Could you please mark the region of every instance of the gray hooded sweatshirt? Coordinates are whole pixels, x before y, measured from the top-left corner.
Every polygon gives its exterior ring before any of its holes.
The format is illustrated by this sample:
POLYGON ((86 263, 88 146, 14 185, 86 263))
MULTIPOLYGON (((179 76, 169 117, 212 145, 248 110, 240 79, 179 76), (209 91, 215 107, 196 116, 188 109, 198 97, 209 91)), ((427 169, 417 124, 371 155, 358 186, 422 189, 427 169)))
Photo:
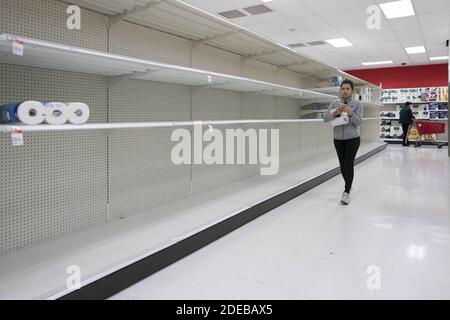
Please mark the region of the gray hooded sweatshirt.
MULTIPOLYGON (((353 112, 353 116, 349 118, 349 123, 345 125, 339 126, 334 127, 334 139, 339 140, 347 140, 359 137, 360 133, 359 127, 362 122, 363 111, 363 107, 360 101, 352 99, 347 100, 347 104, 353 112)), ((329 122, 333 120, 334 116, 331 112, 331 110, 336 109, 342 101, 340 100, 336 100, 331 103, 323 117, 325 122, 329 122)))

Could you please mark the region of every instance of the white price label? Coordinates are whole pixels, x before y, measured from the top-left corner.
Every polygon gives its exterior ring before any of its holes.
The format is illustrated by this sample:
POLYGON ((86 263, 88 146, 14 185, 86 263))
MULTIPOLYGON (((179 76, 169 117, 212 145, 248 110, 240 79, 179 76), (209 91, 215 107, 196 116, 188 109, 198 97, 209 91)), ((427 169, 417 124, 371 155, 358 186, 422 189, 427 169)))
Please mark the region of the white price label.
POLYGON ((22 42, 20 41, 14 41, 13 44, 13 53, 14 55, 23 56, 24 54, 24 47, 22 42))
POLYGON ((19 131, 16 131, 11 134, 12 141, 12 145, 15 146, 22 146, 24 145, 24 141, 23 132, 19 131))

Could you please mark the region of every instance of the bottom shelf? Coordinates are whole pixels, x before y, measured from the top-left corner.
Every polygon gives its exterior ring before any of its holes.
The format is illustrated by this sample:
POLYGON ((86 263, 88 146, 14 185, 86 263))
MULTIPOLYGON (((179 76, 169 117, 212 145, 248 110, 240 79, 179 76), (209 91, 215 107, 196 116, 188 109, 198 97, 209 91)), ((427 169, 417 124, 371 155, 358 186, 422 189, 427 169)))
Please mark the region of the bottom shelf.
MULTIPOLYGON (((66 285, 69 275, 67 271, 68 266, 76 265, 80 267, 82 275, 82 287, 160 251, 258 204, 338 167, 337 157, 333 152, 317 159, 296 163, 282 168, 276 177, 256 176, 140 213, 79 232, 70 234, 0 256, 0 299, 56 299, 72 292, 66 285)), ((357 157, 363 156, 381 147, 380 143, 362 144, 357 157)))

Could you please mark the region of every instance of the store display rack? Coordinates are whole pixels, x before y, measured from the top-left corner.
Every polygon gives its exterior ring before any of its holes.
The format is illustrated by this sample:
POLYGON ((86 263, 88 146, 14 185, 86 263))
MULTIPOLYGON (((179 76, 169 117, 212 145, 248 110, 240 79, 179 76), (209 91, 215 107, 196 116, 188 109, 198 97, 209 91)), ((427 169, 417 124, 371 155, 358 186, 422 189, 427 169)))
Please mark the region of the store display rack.
MULTIPOLYGON (((382 91, 382 102, 383 106, 380 115, 380 139, 388 143, 402 141, 402 140, 396 137, 399 133, 396 128, 401 127, 399 123, 399 113, 402 106, 408 101, 412 103, 411 107, 414 117, 418 120, 448 121, 448 104, 447 100, 441 100, 448 98, 448 87, 434 87, 432 88, 423 88, 389 89, 382 91), (394 113, 396 117, 385 117, 389 113, 394 113), (387 100, 394 99, 400 100, 393 102, 387 100), (388 131, 390 134, 386 137, 388 131)), ((441 136, 441 140, 446 139, 445 137, 441 136)), ((401 128, 399 134, 403 134, 401 128)))
POLYGON ((19 36, 6 34, 0 36, 0 63, 21 65, 101 75, 108 77, 109 83, 113 85, 125 79, 134 79, 181 84, 197 87, 205 87, 242 92, 263 94, 281 97, 288 97, 301 99, 307 103, 307 101, 323 103, 328 103, 333 100, 335 96, 251 79, 180 66, 160 63, 154 61, 134 58, 47 42, 38 40, 24 38, 19 36), (23 52, 20 56, 14 53, 17 46, 21 46, 23 52))
POLYGON ((380 88, 368 82, 353 76, 341 70, 317 61, 313 58, 299 52, 288 46, 274 42, 274 41, 244 27, 238 25, 225 18, 215 15, 179 0, 157 0, 145 3, 141 0, 123 0, 119 1, 99 0, 64 0, 62 1, 104 14, 108 17, 110 29, 121 22, 125 21, 181 37, 185 39, 192 40, 194 49, 200 46, 205 45, 235 53, 243 57, 244 63, 251 60, 258 61, 276 66, 280 70, 290 70, 300 74, 308 76, 327 86, 330 82, 331 77, 338 75, 351 80, 358 86, 364 86, 379 90, 380 88))

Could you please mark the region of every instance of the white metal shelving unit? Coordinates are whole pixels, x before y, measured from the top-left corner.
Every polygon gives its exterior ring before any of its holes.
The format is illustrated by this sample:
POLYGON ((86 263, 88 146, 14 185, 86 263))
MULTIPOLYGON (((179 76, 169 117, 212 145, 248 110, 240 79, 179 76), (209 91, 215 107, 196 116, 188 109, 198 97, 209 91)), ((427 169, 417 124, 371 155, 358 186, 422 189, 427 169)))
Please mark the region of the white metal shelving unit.
MULTIPOLYGON (((281 119, 296 118, 299 105, 315 103, 325 104, 336 98, 336 92, 322 93, 236 76, 159 62, 130 56, 141 56, 139 50, 134 48, 123 55, 111 54, 105 44, 109 41, 121 44, 126 37, 137 37, 128 28, 130 24, 148 27, 139 29, 140 35, 155 46, 182 42, 188 49, 183 61, 191 61, 192 49, 205 45, 238 54, 236 65, 253 60, 276 66, 278 71, 290 70, 312 78, 326 87, 331 77, 340 74, 353 80, 357 86, 377 87, 317 61, 248 30, 177 0, 156 1, 144 0, 65 0, 100 13, 83 10, 88 19, 80 32, 68 31, 65 25, 59 29, 56 25, 57 40, 38 28, 50 21, 59 20, 61 3, 54 1, 39 2, 27 0, 27 5, 8 3, 6 10, 13 18, 0 26, 0 33, 20 33, 23 27, 29 38, 5 34, 0 37, 0 63, 10 82, 5 85, 12 92, 5 100, 19 98, 23 95, 44 99, 47 95, 75 99, 89 98, 96 113, 94 122, 83 125, 40 126, 0 125, 0 131, 32 133, 23 147, 14 147, 0 134, 4 168, 14 172, 2 180, 4 198, 10 212, 1 215, 6 237, 5 254, 0 254, 0 298, 57 298, 72 291, 66 288, 67 265, 79 264, 83 271, 82 285, 88 284, 183 240, 207 228, 337 168, 338 164, 332 145, 332 130, 319 119, 281 119), (279 174, 270 177, 254 174, 258 169, 238 167, 238 178, 231 176, 224 166, 200 170, 191 166, 180 169, 169 162, 166 130, 140 130, 147 128, 166 128, 198 125, 227 126, 249 124, 272 126, 278 124, 285 137, 294 137, 280 142, 281 160, 288 160, 285 165, 281 164, 279 174), (33 22, 23 21, 38 11, 38 4, 44 8, 33 22), (208 117, 222 120, 172 121, 201 118, 204 112, 208 117), (110 32, 106 29, 105 18, 102 14, 108 15, 110 32), (80 48, 86 43, 100 51, 80 48), (22 80, 30 86, 16 90, 22 80), (209 182, 213 179, 225 182, 218 186, 209 182), (19 201, 11 195, 20 190, 19 201), (35 40, 31 38, 52 39, 47 41, 35 40), (121 134, 108 134, 109 129, 121 134), (68 94, 64 86, 72 86, 68 94), (172 100, 171 93, 180 94, 172 100), (122 32, 119 37, 114 31, 122 32)), ((362 133, 369 137, 362 145, 358 155, 362 157, 379 150, 382 146, 376 139, 374 114, 368 113, 362 133)), ((161 55, 170 55, 169 49, 163 49, 161 55)), ((215 52, 214 59, 219 60, 221 55, 215 52)))
POLYGON ((327 94, 317 93, 312 91, 284 86, 272 83, 197 69, 155 62, 150 60, 139 59, 79 48, 37 40, 24 38, 18 35, 0 35, 0 63, 13 64, 101 75, 109 77, 109 83, 112 85, 125 79, 136 79, 172 83, 242 92, 263 94, 281 97, 289 97, 317 103, 326 103, 332 101, 336 97, 327 94), (23 55, 13 54, 13 47, 17 44, 23 47, 23 55))
POLYGON ((179 0, 156 0, 152 1, 130 0, 111 1, 107 0, 62 0, 68 3, 108 15, 109 23, 111 28, 123 20, 188 39, 193 41, 193 46, 206 45, 232 52, 244 57, 245 61, 254 60, 270 64, 282 69, 291 70, 301 74, 310 76, 327 84, 333 75, 341 75, 352 80, 358 86, 368 86, 379 89, 379 87, 355 77, 339 69, 323 64, 304 54, 300 53, 289 47, 275 42, 257 33, 233 23, 226 19, 210 13, 179 0))

